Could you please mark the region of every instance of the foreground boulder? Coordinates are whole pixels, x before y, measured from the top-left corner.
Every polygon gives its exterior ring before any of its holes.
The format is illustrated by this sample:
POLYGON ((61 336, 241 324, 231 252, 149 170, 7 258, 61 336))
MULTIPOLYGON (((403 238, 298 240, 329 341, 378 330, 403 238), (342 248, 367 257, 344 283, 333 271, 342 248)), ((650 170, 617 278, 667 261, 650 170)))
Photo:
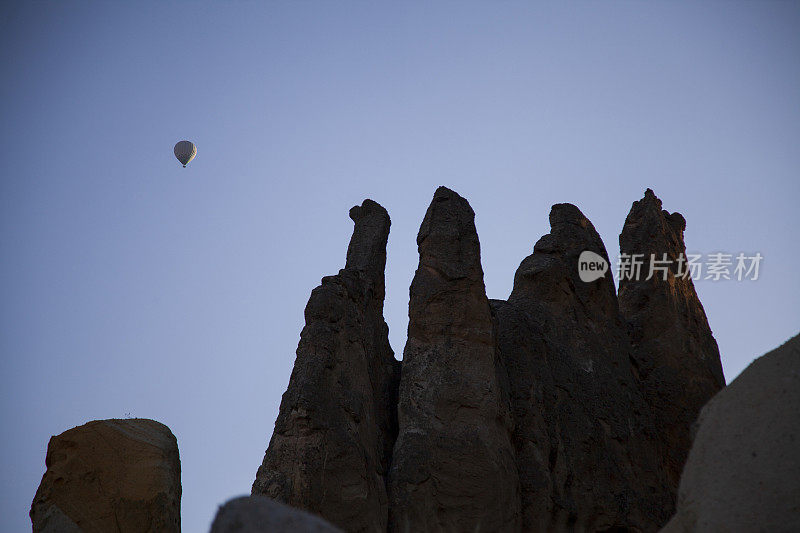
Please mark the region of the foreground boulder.
POLYGON ((341 533, 340 529, 336 528, 320 518, 309 513, 286 505, 261 495, 237 497, 220 507, 212 524, 210 533, 341 533))
POLYGON ((385 261, 390 219, 384 208, 369 199, 349 211, 355 225, 347 254, 346 266, 337 275, 323 278, 321 285, 313 290, 305 310, 306 324, 302 332, 288 389, 283 396, 273 435, 252 487, 252 495, 263 494, 293 506, 308 510, 349 531, 385 531, 387 526, 388 508, 386 480, 396 429, 396 399, 400 364, 394 358, 388 339, 388 328, 383 317, 385 261))
POLYGON ((629 323, 635 369, 640 379, 644 395, 653 412, 655 426, 664 445, 664 467, 667 473, 670 490, 675 493, 691 442, 691 428, 704 404, 725 385, 718 347, 690 276, 681 276, 688 269, 678 260, 687 253, 683 235, 687 223, 680 213, 670 213, 662 209, 662 202, 648 188, 643 199, 634 203, 627 217, 619 240, 621 254, 632 258, 631 265, 641 260, 641 270, 631 276, 620 276, 619 301, 621 314, 629 323), (652 268, 663 265, 651 262, 651 258, 661 261, 666 258, 669 268, 664 280, 664 273, 656 268, 648 281, 652 268))
POLYGON ((665 487, 665 476, 661 466, 661 452, 652 421, 652 413, 641 393, 630 360, 632 350, 619 311, 611 273, 587 283, 579 278, 578 265, 581 252, 590 251, 608 261, 607 251, 593 225, 573 204, 556 204, 550 212, 551 231, 536 243, 532 255, 523 260, 515 275, 513 292, 507 301, 492 300, 497 322, 499 355, 507 374, 515 426, 513 440, 521 485, 522 531, 655 531, 668 519, 671 499, 665 487))
POLYGON ((179 453, 176 439, 167 426, 149 419, 115 419, 90 422, 50 438, 45 463, 47 468, 33 501, 30 513, 34 533, 92 532, 179 532, 181 490, 179 453))
POLYGON ((390 481, 390 531, 516 531, 519 527, 518 479, 510 440, 511 422, 498 374, 492 316, 484 285, 479 243, 472 210, 466 200, 447 188, 439 187, 423 221, 417 238, 420 260, 410 291, 408 338, 404 353, 398 407, 399 433, 394 452, 390 481))
POLYGON ((704 407, 699 418, 697 434, 681 478, 677 513, 662 532, 669 533, 731 531, 800 531, 800 336, 796 336, 783 345, 756 360, 704 407))

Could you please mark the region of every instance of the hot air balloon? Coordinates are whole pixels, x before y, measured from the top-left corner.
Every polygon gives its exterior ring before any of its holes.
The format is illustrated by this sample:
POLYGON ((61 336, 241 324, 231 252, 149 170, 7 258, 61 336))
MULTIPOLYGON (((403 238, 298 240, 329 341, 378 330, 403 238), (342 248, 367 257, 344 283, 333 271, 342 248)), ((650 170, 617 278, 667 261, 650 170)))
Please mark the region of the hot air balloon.
POLYGON ((174 153, 176 157, 182 164, 184 168, 197 154, 197 147, 191 142, 186 140, 182 140, 175 145, 174 149, 174 153))

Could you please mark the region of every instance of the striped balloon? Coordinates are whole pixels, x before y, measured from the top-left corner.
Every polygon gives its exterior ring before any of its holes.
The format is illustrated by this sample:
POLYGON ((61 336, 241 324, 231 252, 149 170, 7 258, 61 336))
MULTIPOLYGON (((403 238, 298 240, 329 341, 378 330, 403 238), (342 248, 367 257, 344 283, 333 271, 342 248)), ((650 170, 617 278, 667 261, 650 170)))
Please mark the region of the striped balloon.
POLYGON ((184 168, 197 154, 197 148, 191 141, 182 140, 175 145, 174 150, 175 157, 181 162, 184 168))

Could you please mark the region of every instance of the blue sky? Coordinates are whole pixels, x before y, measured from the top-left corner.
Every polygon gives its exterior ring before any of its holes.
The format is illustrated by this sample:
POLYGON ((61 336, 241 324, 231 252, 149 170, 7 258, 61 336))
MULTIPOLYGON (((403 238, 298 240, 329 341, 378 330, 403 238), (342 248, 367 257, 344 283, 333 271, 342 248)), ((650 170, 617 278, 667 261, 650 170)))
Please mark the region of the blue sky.
POLYGON ((165 3, 11 2, 0 7, 0 395, 0 530, 23 531, 30 527, 27 512, 42 474, 48 437, 93 419, 135 416, 164 421, 178 437, 182 461, 184 531, 206 531, 218 504, 248 491, 271 434, 281 395, 288 382, 308 295, 321 278, 342 268, 351 228, 347 209, 369 197, 387 207, 393 222, 388 251, 386 314, 392 346, 399 359, 405 340, 409 285, 417 263, 415 235, 436 186, 445 185, 465 196, 476 210, 488 296, 507 298, 517 266, 549 228, 547 217, 552 203, 573 202, 593 221, 613 258, 618 254, 618 235, 631 204, 651 186, 667 208, 687 217, 686 244, 693 252, 762 253, 759 281, 696 282, 730 382, 751 360, 797 333, 800 325, 800 256, 796 241, 800 151, 800 3, 734 1, 717 3, 661 2, 408 2, 295 2, 165 3), (171 148, 181 138, 195 141, 199 155, 185 170, 173 157, 171 148))

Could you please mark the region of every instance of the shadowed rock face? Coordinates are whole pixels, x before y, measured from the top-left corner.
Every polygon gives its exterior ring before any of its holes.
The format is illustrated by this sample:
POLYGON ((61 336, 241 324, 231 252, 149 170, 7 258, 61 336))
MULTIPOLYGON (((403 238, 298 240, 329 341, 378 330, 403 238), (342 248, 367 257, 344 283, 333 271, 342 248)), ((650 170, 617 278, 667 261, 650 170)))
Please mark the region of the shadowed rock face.
MULTIPOLYGON (((263 494, 315 513, 347 531, 655 531, 672 513, 678 477, 690 445, 690 428, 704 402, 724 385, 717 347, 690 279, 676 279, 674 267, 667 280, 622 281, 618 300, 611 273, 589 283, 578 276, 579 254, 587 249, 608 260, 606 249, 590 221, 572 204, 555 204, 550 214, 551 232, 536 243, 533 254, 520 263, 508 301, 486 299, 474 213, 466 200, 447 188, 437 189, 417 236, 420 259, 410 290, 408 338, 401 373, 390 349, 382 313, 389 216, 380 206, 368 200, 350 211, 355 224, 345 268, 312 291, 294 368, 269 447, 253 487, 253 495, 263 494)), ((650 189, 643 200, 635 203, 620 237, 622 252, 675 260, 683 250, 683 217, 665 212, 650 189)))
POLYGON ((679 255, 687 251, 682 236, 687 222, 679 213, 670 213, 661 209, 662 203, 648 188, 644 198, 634 203, 627 217, 619 239, 621 254, 643 254, 642 275, 639 280, 621 279, 619 293, 620 312, 629 323, 634 359, 645 397, 653 411, 655 424, 665 451, 664 460, 671 492, 675 493, 691 442, 691 428, 704 404, 725 385, 717 343, 713 337, 704 311, 690 277, 677 277, 679 255), (645 279, 650 273, 650 256, 654 253, 657 260, 662 260, 665 253, 672 266, 665 281, 657 270, 650 280, 645 279))
POLYGON ((87 533, 126 532, 179 532, 181 487, 179 454, 176 439, 167 426, 148 419, 127 419, 93 421, 50 438, 46 459, 47 468, 33 501, 30 513, 34 532, 49 533, 82 532, 87 533))
POLYGON ((507 372, 510 400, 515 423, 514 445, 521 486, 522 531, 601 531, 620 527, 640 531, 654 530, 668 518, 670 497, 664 489, 659 450, 649 408, 641 394, 630 361, 631 348, 619 313, 611 274, 591 282, 582 282, 578 275, 578 259, 581 252, 588 249, 609 261, 604 245, 589 220, 572 204, 553 205, 550 215, 551 232, 536 243, 533 254, 523 260, 515 276, 513 291, 507 302, 492 300, 496 316, 500 358, 507 372))
POLYGON ((677 513, 665 528, 664 533, 687 533, 699 531, 800 531, 800 405, 800 336, 795 336, 783 345, 754 361, 727 387, 714 396, 703 408, 699 417, 697 433, 681 477, 677 513))
POLYGON ((386 481, 396 429, 396 401, 399 366, 388 343, 388 328, 383 318, 384 274, 390 219, 384 208, 369 199, 349 211, 355 225, 348 250, 346 266, 338 275, 323 278, 321 285, 313 290, 305 311, 306 324, 301 334, 296 360, 288 388, 283 397, 273 435, 252 488, 252 494, 263 494, 294 506, 306 509, 349 531, 381 531, 386 529, 388 515, 386 481))
POLYGON ((399 434, 395 445, 390 480, 390 531, 513 531, 519 528, 518 481, 510 438, 511 425, 496 368, 495 342, 491 312, 484 286, 478 238, 474 223, 474 214, 467 201, 451 190, 439 187, 422 223, 417 239, 420 261, 410 289, 408 340, 405 348, 398 406, 399 434))

